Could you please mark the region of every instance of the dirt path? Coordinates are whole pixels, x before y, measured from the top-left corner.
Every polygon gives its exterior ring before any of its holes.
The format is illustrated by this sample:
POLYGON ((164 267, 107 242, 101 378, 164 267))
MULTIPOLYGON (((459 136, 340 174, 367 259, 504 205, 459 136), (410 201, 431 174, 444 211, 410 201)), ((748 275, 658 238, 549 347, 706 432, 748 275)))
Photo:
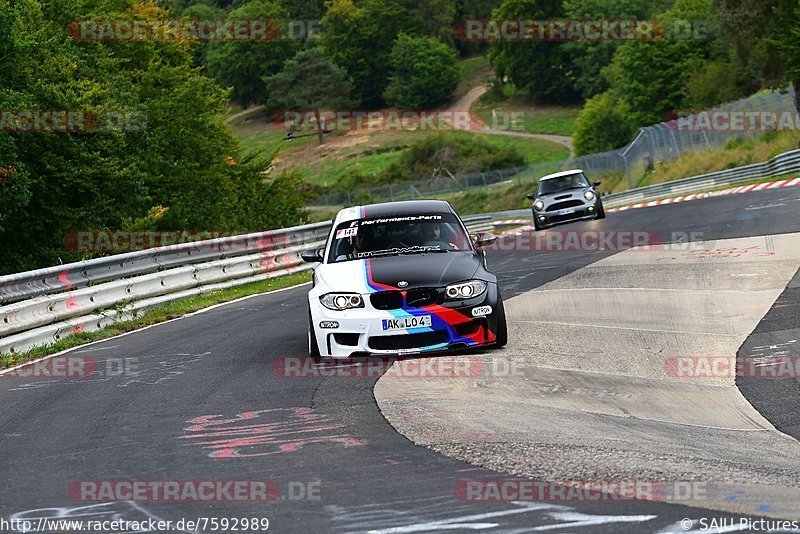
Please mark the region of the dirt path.
MULTIPOLYGON (((570 153, 570 157, 574 157, 574 146, 572 138, 568 136, 549 134, 537 134, 512 130, 503 130, 484 127, 482 132, 493 135, 502 135, 515 137, 532 138, 552 142, 563 145, 569 149, 570 153)), ((448 111, 469 111, 471 107, 487 90, 486 86, 481 85, 473 88, 455 102, 448 107, 448 111)))
POLYGON ((224 122, 228 124, 232 123, 235 120, 241 117, 259 112, 265 108, 262 104, 258 106, 251 107, 232 115, 226 118, 224 122))

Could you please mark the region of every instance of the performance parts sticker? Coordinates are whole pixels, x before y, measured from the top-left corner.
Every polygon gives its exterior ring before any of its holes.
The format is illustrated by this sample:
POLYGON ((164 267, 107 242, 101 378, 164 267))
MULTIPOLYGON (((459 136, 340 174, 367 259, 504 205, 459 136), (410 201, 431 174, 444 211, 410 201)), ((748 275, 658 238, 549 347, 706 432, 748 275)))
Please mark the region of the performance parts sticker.
POLYGON ((442 220, 442 215, 420 215, 418 216, 410 216, 387 218, 381 219, 361 220, 361 226, 367 225, 380 224, 398 222, 428 221, 435 220, 442 220))

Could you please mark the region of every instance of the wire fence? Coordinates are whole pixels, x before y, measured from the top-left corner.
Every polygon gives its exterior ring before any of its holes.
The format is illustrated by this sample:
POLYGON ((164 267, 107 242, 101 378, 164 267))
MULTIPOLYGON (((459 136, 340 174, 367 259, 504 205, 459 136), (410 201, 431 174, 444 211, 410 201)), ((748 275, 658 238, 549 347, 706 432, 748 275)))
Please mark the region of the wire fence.
POLYGON ((695 114, 640 129, 635 138, 626 146, 617 150, 573 158, 566 161, 564 165, 571 168, 580 168, 590 175, 598 175, 612 173, 624 173, 631 189, 656 163, 673 160, 685 154, 723 147, 731 140, 757 137, 765 132, 762 124, 751 128, 747 119, 739 127, 732 127, 731 120, 735 112, 758 112, 771 114, 790 113, 798 111, 795 90, 791 86, 783 90, 763 93, 715 108, 714 112, 727 112, 727 127, 719 128, 710 123, 711 113, 695 114))
MULTIPOLYGON (((673 160, 685 154, 724 147, 731 140, 757 137, 765 133, 762 127, 748 127, 749 121, 745 119, 741 127, 720 128, 708 123, 709 114, 688 114, 677 119, 642 128, 631 142, 617 150, 554 161, 459 176, 442 176, 398 184, 349 191, 325 193, 309 204, 321 206, 344 206, 362 203, 428 198, 509 183, 533 183, 545 175, 563 170, 582 169, 591 177, 613 174, 625 175, 629 189, 635 187, 642 177, 658 163, 673 160)), ((737 112, 756 112, 776 114, 797 112, 797 96, 792 86, 778 91, 767 92, 717 107, 713 111, 732 113, 737 112)))

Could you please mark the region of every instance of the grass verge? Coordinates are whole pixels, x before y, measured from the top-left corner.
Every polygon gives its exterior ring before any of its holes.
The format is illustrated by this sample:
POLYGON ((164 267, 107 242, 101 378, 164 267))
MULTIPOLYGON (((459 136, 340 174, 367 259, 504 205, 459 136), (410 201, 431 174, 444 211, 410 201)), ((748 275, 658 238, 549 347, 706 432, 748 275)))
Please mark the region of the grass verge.
MULTIPOLYGON (((501 93, 496 90, 490 90, 481 97, 472 107, 472 111, 477 112, 487 125, 492 125, 492 109, 500 113, 519 113, 517 125, 524 132, 532 133, 571 136, 575 121, 581 109, 581 105, 567 105, 563 106, 541 105, 532 101, 528 96, 516 93, 511 85, 506 85, 501 93)), ((509 127, 499 123, 498 127, 509 127)))
POLYGON ((5 369, 35 359, 60 352, 67 349, 80 346, 88 343, 113 337, 128 332, 183 316, 213 305, 230 301, 243 297, 295 286, 310 281, 310 272, 301 272, 276 278, 245 284, 200 295, 176 300, 151 309, 134 319, 119 322, 97 331, 80 333, 62 339, 54 343, 33 348, 25 352, 13 354, 0 354, 0 369, 5 369))
POLYGON ((761 135, 758 139, 741 140, 737 139, 730 140, 723 148, 690 153, 672 161, 657 165, 653 171, 645 175, 638 187, 671 181, 676 179, 730 169, 755 163, 765 162, 779 154, 800 147, 800 132, 772 132, 761 135))
MULTIPOLYGON (((323 145, 318 145, 315 137, 306 137, 283 144, 275 160, 275 174, 285 170, 299 170, 308 182, 325 187, 332 186, 349 173, 354 172, 365 175, 375 175, 389 168, 415 140, 440 134, 459 137, 480 136, 497 148, 514 147, 523 157, 525 163, 536 163, 567 158, 569 152, 563 145, 542 140, 505 136, 496 136, 475 132, 448 130, 442 132, 424 131, 399 131, 395 130, 373 131, 366 130, 346 133, 339 132, 327 136, 323 145)), ((245 125, 231 127, 248 150, 262 150, 268 154, 277 147, 285 134, 277 132, 272 125, 259 125, 255 119, 245 125)))
POLYGON ((461 216, 508 210, 530 208, 530 202, 526 197, 527 193, 533 191, 535 186, 535 181, 515 181, 509 184, 498 184, 483 188, 478 188, 447 196, 443 198, 451 203, 461 216))

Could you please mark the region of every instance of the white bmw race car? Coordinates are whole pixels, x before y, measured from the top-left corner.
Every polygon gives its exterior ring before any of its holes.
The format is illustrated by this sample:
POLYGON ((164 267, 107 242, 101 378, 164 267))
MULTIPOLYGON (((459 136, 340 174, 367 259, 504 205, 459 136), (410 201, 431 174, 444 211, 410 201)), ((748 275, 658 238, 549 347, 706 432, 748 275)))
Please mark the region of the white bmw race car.
POLYGON ((374 354, 387 355, 447 351, 488 345, 504 346, 507 341, 505 312, 495 276, 487 270, 481 248, 496 239, 490 234, 469 235, 464 224, 448 202, 427 200, 388 203, 348 208, 337 213, 325 249, 305 251, 302 256, 305 261, 314 262, 313 286, 308 294, 309 334, 309 352, 312 357, 344 358, 374 354))

